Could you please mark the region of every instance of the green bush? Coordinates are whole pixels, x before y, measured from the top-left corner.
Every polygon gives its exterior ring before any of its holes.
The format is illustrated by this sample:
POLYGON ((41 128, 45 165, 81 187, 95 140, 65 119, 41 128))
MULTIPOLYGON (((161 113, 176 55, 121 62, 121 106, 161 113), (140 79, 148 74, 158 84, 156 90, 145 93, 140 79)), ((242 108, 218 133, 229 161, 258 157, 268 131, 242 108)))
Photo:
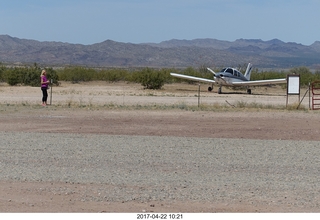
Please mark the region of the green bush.
POLYGON ((119 69, 97 70, 92 68, 76 67, 69 67, 62 69, 58 70, 58 75, 60 80, 66 81, 70 81, 74 83, 89 81, 108 81, 113 82, 117 81, 126 80, 128 75, 128 71, 127 70, 119 69))
POLYGON ((127 70, 119 69, 111 69, 107 70, 102 70, 97 73, 97 80, 101 80, 105 81, 114 82, 125 80, 127 77, 128 72, 127 70))
POLYGON ((89 69, 82 67, 68 67, 61 70, 59 70, 58 73, 58 77, 60 80, 67 81, 71 81, 72 83, 76 83, 89 81, 93 80, 94 76, 96 73, 97 72, 93 69, 89 69))
POLYGON ((289 71, 293 74, 293 73, 301 75, 300 76, 300 84, 303 85, 307 85, 312 82, 317 80, 318 74, 314 74, 306 67, 295 67, 297 68, 293 68, 289 71))
POLYGON ((6 68, 5 66, 0 63, 1 67, 0 65, 0 82, 4 82, 5 80, 4 79, 4 75, 6 68))
POLYGON ((57 72, 52 68, 46 68, 47 75, 47 79, 51 81, 52 79, 52 83, 55 85, 57 85, 61 84, 59 82, 59 78, 57 72))
POLYGON ((283 71, 279 72, 275 71, 263 71, 261 72, 255 71, 251 73, 251 80, 264 80, 273 79, 286 78, 288 73, 287 73, 283 71))
POLYGON ((17 84, 21 82, 20 77, 18 72, 14 70, 10 70, 6 71, 6 82, 11 86, 17 85, 17 84))
MULTIPOLYGON (((8 68, 4 68, 2 67, 0 71, 2 72, 0 76, 1 81, 7 82, 9 85, 13 86, 18 84, 30 86, 40 86, 40 78, 41 70, 42 70, 37 64, 33 64, 35 65, 31 67, 22 67, 8 68)), ((53 79, 53 83, 58 84, 58 77, 56 73, 52 68, 48 68, 47 71, 47 76, 48 80, 53 79)))
MULTIPOLYGON (((57 70, 50 68, 46 68, 47 73, 47 77, 50 81, 52 79, 54 84, 59 85, 59 80, 70 81, 74 83, 97 80, 98 81, 111 81, 109 82, 123 81, 139 83, 146 89, 161 89, 165 83, 181 82, 184 81, 190 83, 194 83, 193 81, 177 78, 170 76, 170 72, 175 72, 198 77, 212 79, 213 77, 211 72, 210 72, 203 66, 198 69, 191 67, 182 70, 172 69, 154 69, 146 67, 142 69, 129 70, 117 68, 100 70, 91 68, 80 67, 74 66, 76 67, 68 67, 57 70)), ((0 63, 0 82, 6 82, 10 85, 18 85, 16 84, 35 86, 40 86, 40 74, 42 69, 36 63, 32 66, 18 67, 12 68, 6 67, 0 63)), ((251 76, 251 80, 262 80, 282 78, 286 78, 288 74, 294 74, 292 73, 300 74, 301 79, 300 81, 302 86, 306 85, 310 82, 320 80, 320 71, 313 73, 306 67, 295 67, 288 71, 265 71, 259 72, 257 68, 253 70, 251 76)))
POLYGON ((145 89, 161 89, 165 82, 166 78, 164 74, 160 71, 155 70, 150 68, 146 68, 142 70, 134 73, 134 78, 136 82, 141 83, 142 87, 143 85, 145 89))

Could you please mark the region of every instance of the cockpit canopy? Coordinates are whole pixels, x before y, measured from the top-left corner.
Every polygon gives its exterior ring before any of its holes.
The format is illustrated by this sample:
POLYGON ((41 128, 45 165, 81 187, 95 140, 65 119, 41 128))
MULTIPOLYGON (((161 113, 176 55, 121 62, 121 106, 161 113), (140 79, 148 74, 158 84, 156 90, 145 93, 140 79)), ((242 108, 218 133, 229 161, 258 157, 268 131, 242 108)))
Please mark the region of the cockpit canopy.
POLYGON ((225 68, 220 71, 223 72, 229 73, 237 77, 241 77, 241 73, 237 70, 232 68, 225 68))

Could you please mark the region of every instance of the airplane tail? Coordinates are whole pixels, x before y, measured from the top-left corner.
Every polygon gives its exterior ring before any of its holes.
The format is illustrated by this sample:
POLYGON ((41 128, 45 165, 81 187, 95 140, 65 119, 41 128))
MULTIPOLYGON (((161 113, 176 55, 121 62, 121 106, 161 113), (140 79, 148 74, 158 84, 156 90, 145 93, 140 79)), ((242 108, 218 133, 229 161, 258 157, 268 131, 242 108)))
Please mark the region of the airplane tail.
POLYGON ((252 68, 252 64, 250 62, 248 65, 245 73, 244 76, 249 82, 250 80, 252 68))

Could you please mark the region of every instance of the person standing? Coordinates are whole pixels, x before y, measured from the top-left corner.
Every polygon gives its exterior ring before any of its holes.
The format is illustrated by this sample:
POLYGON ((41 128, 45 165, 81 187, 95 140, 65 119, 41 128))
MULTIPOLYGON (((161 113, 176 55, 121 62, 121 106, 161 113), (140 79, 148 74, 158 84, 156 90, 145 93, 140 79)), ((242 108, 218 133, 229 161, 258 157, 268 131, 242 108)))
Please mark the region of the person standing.
POLYGON ((47 101, 48 93, 47 91, 49 83, 49 80, 47 80, 46 75, 46 70, 42 70, 40 78, 41 78, 41 88, 43 96, 42 99, 42 106, 46 106, 47 105, 47 101))

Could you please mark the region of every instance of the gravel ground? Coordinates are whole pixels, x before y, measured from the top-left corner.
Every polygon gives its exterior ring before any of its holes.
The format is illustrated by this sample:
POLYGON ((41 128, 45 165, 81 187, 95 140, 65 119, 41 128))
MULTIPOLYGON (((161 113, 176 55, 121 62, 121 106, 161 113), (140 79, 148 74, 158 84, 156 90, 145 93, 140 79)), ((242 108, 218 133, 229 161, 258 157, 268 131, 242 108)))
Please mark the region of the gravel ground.
MULTIPOLYGON (((320 182, 318 177, 320 169, 319 150, 320 143, 319 114, 315 111, 287 111, 235 109, 211 111, 159 110, 112 110, 102 108, 107 104, 153 106, 180 104, 185 105, 197 105, 197 85, 170 85, 159 91, 143 90, 140 85, 95 82, 86 84, 74 84, 66 83, 53 89, 53 106, 40 107, 41 93, 39 88, 0 85, 0 212, 186 212, 320 212, 320 182)), ((254 88, 252 96, 225 89, 223 94, 209 93, 202 90, 201 103, 208 105, 220 104, 253 103, 278 106, 286 103, 285 91, 278 87, 254 88)), ((297 102, 297 97, 291 97, 289 104, 297 102)), ((304 99, 303 104, 307 110, 308 99, 304 99)))
POLYGON ((318 141, 260 140, 236 139, 139 136, 48 133, 0 132, 0 160, 1 164, 0 179, 8 181, 21 182, 63 182, 75 184, 99 183, 105 186, 97 189, 97 193, 83 194, 82 201, 128 202, 133 201, 140 202, 173 200, 182 201, 224 202, 229 203, 246 203, 255 206, 267 205, 280 206, 287 211, 311 211, 320 210, 320 185, 318 176, 320 166, 318 141))

